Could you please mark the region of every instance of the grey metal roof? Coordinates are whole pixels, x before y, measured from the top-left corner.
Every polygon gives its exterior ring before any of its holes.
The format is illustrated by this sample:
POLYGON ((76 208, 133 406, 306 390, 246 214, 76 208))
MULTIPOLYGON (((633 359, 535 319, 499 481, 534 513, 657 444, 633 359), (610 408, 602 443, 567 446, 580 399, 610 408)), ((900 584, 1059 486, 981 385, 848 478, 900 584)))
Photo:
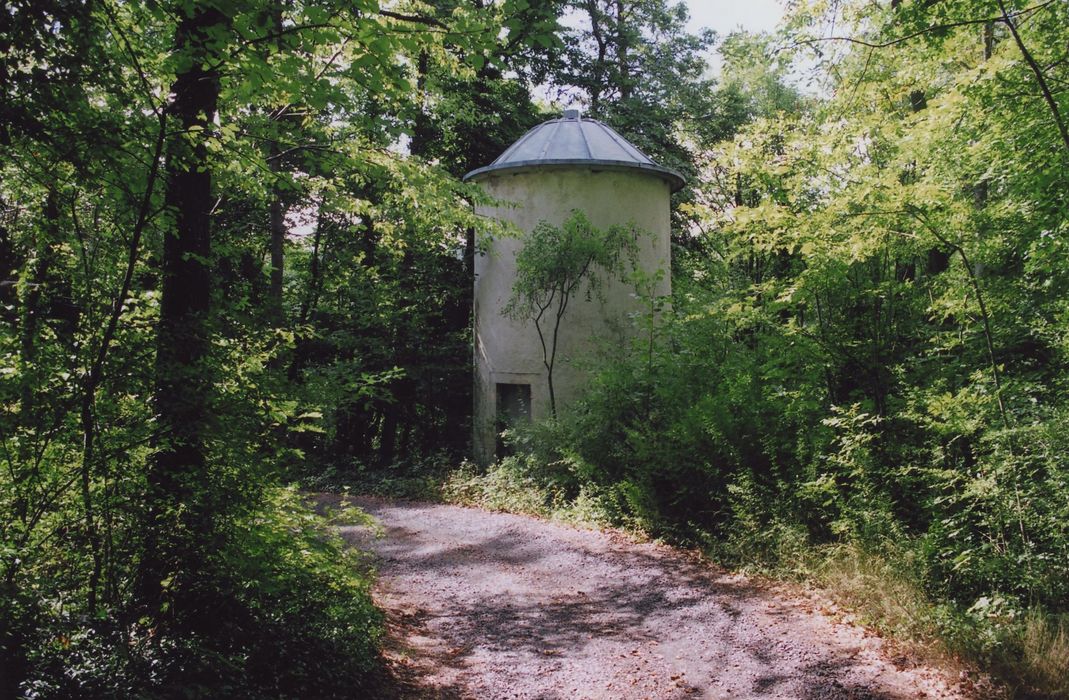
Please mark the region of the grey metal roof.
POLYGON ((471 171, 464 176, 465 181, 478 178, 492 172, 523 170, 544 167, 579 166, 646 171, 667 181, 675 192, 684 186, 685 180, 678 172, 658 165, 610 127, 597 120, 582 118, 576 110, 567 110, 562 118, 551 120, 533 128, 508 148, 490 165, 471 171))

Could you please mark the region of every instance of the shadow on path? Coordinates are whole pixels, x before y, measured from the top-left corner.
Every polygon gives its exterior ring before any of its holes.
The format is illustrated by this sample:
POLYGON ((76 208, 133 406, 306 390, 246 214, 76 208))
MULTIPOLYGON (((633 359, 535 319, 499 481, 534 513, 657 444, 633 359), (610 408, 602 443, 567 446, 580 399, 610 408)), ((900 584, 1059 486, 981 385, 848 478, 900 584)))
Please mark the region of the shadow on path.
POLYGON ((924 697, 958 697, 939 682, 937 694, 926 680, 899 671, 880 657, 877 643, 857 628, 834 624, 797 601, 786 600, 741 577, 726 574, 697 559, 667 547, 629 542, 618 536, 569 528, 535 519, 448 506, 357 498, 354 502, 381 521, 385 535, 376 538, 368 528, 340 527, 341 534, 354 545, 375 552, 380 575, 376 598, 388 612, 390 631, 386 653, 400 692, 392 698, 772 698, 884 700, 924 697))

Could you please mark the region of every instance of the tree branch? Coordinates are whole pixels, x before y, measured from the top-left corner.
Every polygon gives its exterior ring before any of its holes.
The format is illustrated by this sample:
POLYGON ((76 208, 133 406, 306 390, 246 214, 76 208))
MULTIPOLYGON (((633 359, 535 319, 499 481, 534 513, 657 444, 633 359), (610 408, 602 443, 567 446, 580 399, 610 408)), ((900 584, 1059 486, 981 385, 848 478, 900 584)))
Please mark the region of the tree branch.
POLYGON ((379 9, 377 13, 381 16, 406 22, 420 24, 449 31, 449 26, 434 18, 405 14, 383 9, 379 9))
POLYGON ((876 49, 891 47, 929 33, 937 31, 996 22, 1005 22, 1010 19, 1027 15, 1054 3, 1057 0, 1045 0, 1047 1, 1007 14, 1004 9, 1002 16, 961 21, 929 26, 901 37, 883 42, 874 42, 852 37, 841 36, 819 37, 797 42, 790 46, 811 45, 819 42, 838 41, 843 41, 876 49))
POLYGON ((1069 132, 1060 112, 1058 105, 1053 96, 1043 73, 1041 69, 1024 43, 1011 16, 1007 11, 1003 0, 998 0, 998 5, 1002 13, 1001 21, 1008 27, 1022 55, 1034 74, 1047 104, 1051 111, 1067 151, 1069 153, 1069 132))

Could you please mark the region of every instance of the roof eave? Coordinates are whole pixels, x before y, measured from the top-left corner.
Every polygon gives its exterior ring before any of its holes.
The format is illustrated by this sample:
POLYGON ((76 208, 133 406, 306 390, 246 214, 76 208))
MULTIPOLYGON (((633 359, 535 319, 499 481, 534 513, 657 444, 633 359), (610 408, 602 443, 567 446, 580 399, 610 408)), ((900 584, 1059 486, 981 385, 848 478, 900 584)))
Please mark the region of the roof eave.
POLYGON ((669 183, 672 192, 676 192, 683 188, 686 182, 684 177, 677 171, 657 165, 626 161, 577 158, 575 159, 543 159, 520 161, 497 165, 493 164, 473 170, 463 176, 463 181, 476 181, 490 174, 500 174, 512 172, 546 169, 559 169, 569 167, 580 167, 619 171, 638 171, 654 175, 669 183))

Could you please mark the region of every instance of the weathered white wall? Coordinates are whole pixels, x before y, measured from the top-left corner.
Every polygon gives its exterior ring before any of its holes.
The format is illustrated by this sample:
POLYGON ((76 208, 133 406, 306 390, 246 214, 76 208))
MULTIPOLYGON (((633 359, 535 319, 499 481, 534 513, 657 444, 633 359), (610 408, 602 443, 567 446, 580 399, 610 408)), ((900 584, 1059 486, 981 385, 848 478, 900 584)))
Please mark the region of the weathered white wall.
MULTIPOLYGON (((632 224, 651 235, 639 238, 638 264, 649 274, 664 270, 657 294, 670 294, 670 185, 658 176, 636 170, 615 170, 570 166, 559 168, 542 167, 518 172, 491 172, 478 180, 490 196, 515 206, 479 207, 478 214, 511 222, 528 234, 541 220, 560 226, 576 208, 582 210, 596 228, 632 224)), ((515 272, 515 258, 523 239, 508 238, 491 241, 484 254, 477 254, 475 265, 474 316, 474 448, 476 460, 485 463, 493 460, 495 447, 496 383, 526 383, 531 385, 533 419, 550 414, 547 378, 540 344, 533 322, 517 322, 503 317, 502 310, 510 298, 515 272)), ((583 384, 595 350, 602 346, 627 348, 634 324, 628 315, 640 310, 633 286, 616 280, 602 288, 603 301, 580 290, 570 303, 560 331, 554 381, 558 410, 576 396, 583 384)), ((551 331, 546 331, 547 345, 551 340, 551 331)))

